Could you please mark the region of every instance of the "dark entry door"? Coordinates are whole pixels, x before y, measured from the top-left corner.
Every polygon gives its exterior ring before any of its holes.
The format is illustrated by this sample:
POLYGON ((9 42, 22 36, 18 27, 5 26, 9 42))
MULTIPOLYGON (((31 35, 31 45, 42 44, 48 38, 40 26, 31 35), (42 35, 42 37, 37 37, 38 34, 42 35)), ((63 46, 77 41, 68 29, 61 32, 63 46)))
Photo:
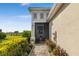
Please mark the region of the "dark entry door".
POLYGON ((36 33, 35 37, 36 35, 36 42, 39 43, 37 42, 42 42, 44 39, 44 24, 39 24, 41 23, 37 24, 36 24, 35 28, 36 27, 35 33, 36 33))

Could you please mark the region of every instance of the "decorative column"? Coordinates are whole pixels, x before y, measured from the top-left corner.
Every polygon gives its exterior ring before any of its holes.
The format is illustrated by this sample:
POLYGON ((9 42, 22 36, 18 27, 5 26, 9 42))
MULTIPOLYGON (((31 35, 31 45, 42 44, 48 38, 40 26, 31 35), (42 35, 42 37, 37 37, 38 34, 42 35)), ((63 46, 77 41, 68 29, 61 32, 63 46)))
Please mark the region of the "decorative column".
POLYGON ((31 38, 31 43, 35 43, 35 23, 32 23, 32 27, 31 38))

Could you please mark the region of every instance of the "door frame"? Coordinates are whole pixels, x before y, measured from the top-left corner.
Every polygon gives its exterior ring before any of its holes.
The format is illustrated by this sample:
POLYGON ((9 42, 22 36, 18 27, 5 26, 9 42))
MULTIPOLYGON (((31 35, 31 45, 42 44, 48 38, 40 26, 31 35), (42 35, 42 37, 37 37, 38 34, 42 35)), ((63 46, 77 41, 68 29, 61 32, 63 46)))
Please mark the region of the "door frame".
POLYGON ((45 38, 48 37, 49 37, 49 29, 49 25, 47 26, 48 25, 45 25, 49 23, 43 22, 41 23, 35 23, 35 41, 36 43, 40 43, 39 40, 39 38, 37 38, 37 32, 36 34, 37 30, 36 27, 39 26, 43 26, 44 28, 43 32, 44 32, 42 41, 45 41, 45 38), (48 31, 45 30, 48 29, 48 31), (47 29, 46 27, 47 27, 48 27, 47 29), (46 33, 47 31, 48 33, 46 33), (46 36, 46 34, 47 34, 47 35, 46 36))

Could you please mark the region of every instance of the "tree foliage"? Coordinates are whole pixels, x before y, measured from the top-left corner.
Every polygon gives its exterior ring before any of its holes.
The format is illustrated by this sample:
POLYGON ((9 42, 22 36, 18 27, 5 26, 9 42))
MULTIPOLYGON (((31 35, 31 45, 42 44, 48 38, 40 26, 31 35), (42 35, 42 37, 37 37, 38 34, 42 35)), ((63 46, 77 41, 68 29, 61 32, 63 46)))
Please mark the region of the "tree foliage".
POLYGON ((14 33, 19 33, 19 31, 15 31, 14 33))
POLYGON ((17 35, 19 34, 19 31, 14 31, 14 34, 17 35))
POLYGON ((25 37, 29 38, 31 35, 31 31, 23 31, 22 36, 25 37))
POLYGON ((0 32, 2 32, 2 29, 0 29, 0 32))
POLYGON ((5 33, 1 32, 0 33, 0 39, 5 39, 6 35, 5 33))

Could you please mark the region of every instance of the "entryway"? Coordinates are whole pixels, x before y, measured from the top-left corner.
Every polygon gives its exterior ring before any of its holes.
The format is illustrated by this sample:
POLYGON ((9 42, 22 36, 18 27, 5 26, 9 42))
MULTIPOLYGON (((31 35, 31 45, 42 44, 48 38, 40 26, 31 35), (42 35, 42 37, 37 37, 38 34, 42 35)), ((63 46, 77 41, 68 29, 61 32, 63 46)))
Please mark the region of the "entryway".
POLYGON ((49 37, 49 24, 47 23, 35 23, 35 43, 41 43, 45 41, 45 39, 49 37))

